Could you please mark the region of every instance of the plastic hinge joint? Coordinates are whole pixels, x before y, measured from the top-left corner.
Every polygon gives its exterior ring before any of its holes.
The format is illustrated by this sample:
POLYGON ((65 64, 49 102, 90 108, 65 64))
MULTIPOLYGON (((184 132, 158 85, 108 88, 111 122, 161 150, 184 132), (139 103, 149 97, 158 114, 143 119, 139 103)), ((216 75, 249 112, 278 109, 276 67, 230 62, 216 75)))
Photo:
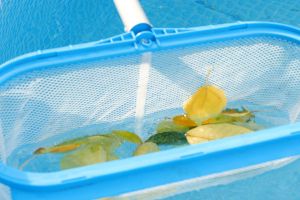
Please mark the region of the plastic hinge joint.
POLYGON ((150 30, 146 30, 148 31, 143 31, 136 34, 135 37, 137 45, 140 45, 144 47, 145 48, 151 47, 156 40, 154 35, 152 31, 150 30))

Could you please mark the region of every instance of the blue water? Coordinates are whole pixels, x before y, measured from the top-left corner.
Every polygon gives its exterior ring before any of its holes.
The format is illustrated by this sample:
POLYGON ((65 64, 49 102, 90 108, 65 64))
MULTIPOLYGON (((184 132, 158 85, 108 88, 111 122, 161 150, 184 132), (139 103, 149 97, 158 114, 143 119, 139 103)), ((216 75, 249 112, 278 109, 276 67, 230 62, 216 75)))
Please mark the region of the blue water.
POLYGON ((300 182, 300 160, 297 161, 279 169, 268 172, 264 174, 243 180, 237 181, 233 183, 221 186, 217 186, 204 189, 197 191, 188 192, 183 194, 178 195, 164 199, 165 200, 232 200, 299 200, 300 198, 299 186, 300 182))
MULTIPOLYGON (((123 26, 114 7, 112 0, 4 0, 0 0, 0 63, 22 54, 38 50, 98 40, 104 38, 118 34, 123 32, 123 26)), ((284 23, 300 27, 300 0, 209 0, 141 0, 143 6, 152 24, 156 27, 187 27, 225 23, 239 21, 260 20, 284 23)))
MULTIPOLYGON (((0 64, 19 55, 33 51, 86 42, 93 41, 112 36, 123 32, 123 27, 111 0, 106 0, 0 0, 0 64)), ((300 0, 203 0, 143 0, 141 1, 150 20, 155 27, 186 27, 242 21, 257 20, 270 21, 284 23, 300 27, 300 0)), ((300 185, 300 163, 298 162, 283 168, 249 179, 240 181, 224 186, 213 187, 192 193, 184 194, 195 199, 202 199, 217 200, 228 199, 232 200, 243 199, 264 199, 268 200, 279 199, 296 200, 300 199, 300 194, 298 186, 300 185)), ((172 199, 188 199, 180 195, 172 199)))

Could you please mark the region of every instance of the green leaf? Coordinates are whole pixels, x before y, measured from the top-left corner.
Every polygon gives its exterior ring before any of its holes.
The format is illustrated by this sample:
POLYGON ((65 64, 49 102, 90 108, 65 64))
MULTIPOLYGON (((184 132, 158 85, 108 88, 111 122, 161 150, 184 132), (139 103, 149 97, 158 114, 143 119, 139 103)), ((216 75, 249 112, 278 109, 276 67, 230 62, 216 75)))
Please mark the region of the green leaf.
POLYGON ((142 141, 140 137, 134 133, 128 131, 120 130, 116 130, 112 131, 112 134, 115 134, 119 136, 123 139, 130 142, 137 144, 142 144, 142 141))
POLYGON ((189 127, 184 126, 175 124, 172 120, 168 119, 161 121, 157 126, 156 133, 171 132, 177 132, 184 133, 188 131, 189 129, 189 127))
POLYGON ((67 169, 72 168, 89 165, 97 163, 105 162, 107 159, 107 152, 101 146, 97 145, 85 145, 79 149, 74 152, 67 154, 61 159, 61 164, 60 162, 61 169, 67 169))
POLYGON ((187 141, 185 136, 184 133, 180 132, 176 132, 172 131, 174 132, 166 132, 158 133, 153 135, 145 141, 148 142, 152 142, 158 144, 158 145, 163 144, 179 145, 183 144, 187 144, 187 141))
POLYGON ((144 143, 138 146, 134 153, 133 152, 133 156, 137 156, 146 154, 159 151, 159 148, 155 143, 151 142, 148 142, 144 143))

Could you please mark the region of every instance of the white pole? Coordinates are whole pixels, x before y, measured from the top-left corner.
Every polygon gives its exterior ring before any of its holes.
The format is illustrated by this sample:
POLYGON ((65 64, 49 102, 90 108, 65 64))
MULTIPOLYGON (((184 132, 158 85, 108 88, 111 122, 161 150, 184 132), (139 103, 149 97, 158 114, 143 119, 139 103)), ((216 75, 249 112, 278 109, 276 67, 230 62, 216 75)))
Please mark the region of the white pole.
POLYGON ((152 54, 150 53, 146 53, 142 55, 142 60, 139 71, 139 76, 137 93, 136 106, 136 124, 135 131, 138 135, 143 137, 147 136, 144 132, 143 134, 143 129, 144 121, 143 123, 145 111, 145 106, 147 94, 148 84, 150 73, 152 58, 152 54))
POLYGON ((123 23, 125 27, 125 31, 127 32, 131 31, 134 27, 140 24, 148 24, 150 27, 150 23, 141 6, 139 0, 114 0, 114 3, 117 9, 123 23))

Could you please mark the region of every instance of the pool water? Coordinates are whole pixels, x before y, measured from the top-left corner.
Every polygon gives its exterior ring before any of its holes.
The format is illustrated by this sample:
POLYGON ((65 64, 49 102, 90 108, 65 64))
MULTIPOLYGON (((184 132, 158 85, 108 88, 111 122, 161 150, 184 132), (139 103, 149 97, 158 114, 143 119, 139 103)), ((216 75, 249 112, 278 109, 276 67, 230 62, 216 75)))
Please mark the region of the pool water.
MULTIPOLYGON (((93 41, 119 34, 123 32, 123 27, 115 8, 112 0, 42 0, 44 1, 34 0, 30 1, 26 0, 10 1, 12 0, 0 0, 0 64, 19 55, 37 50, 93 41)), ((186 27, 225 23, 240 21, 258 20, 284 23, 300 27, 300 0, 222 0, 222 3, 218 0, 140 0, 152 24, 156 27, 186 27)))
POLYGON ((299 187, 300 179, 300 161, 299 159, 279 169, 275 169, 265 173, 245 179, 237 181, 224 185, 210 187, 203 189, 176 195, 172 197, 164 198, 164 200, 197 200, 201 199, 214 200, 277 200, 296 200, 300 199, 299 187))
POLYGON ((228 171, 224 173, 214 174, 208 176, 191 179, 162 186, 125 194, 112 198, 112 200, 124 200, 133 199, 152 200, 156 199, 167 200, 197 200, 201 199, 216 200, 238 200, 242 199, 249 200, 264 200, 299 199, 300 195, 297 189, 299 181, 299 170, 300 164, 299 157, 294 157, 292 158, 287 158, 244 168, 228 171), (287 175, 286 179, 281 176, 286 174, 287 175), (291 171, 294 173, 286 173, 291 171))
MULTIPOLYGON (((15 1, 7 0, 0 0, 0 64, 6 61, 22 54, 43 49, 58 47, 67 45, 93 41, 112 36, 123 32, 123 27, 112 1, 102 0, 45 0, 41 1, 37 0, 19 0, 15 1)), ((220 4, 220 0, 141 0, 143 6, 152 24, 156 27, 186 27, 225 23, 240 21, 267 21, 278 22, 300 27, 300 0, 223 0, 220 4)), ((300 161, 297 161, 282 168, 271 171, 264 174, 225 185, 220 186, 216 186, 171 197, 168 199, 205 199, 214 200, 231 199, 235 200, 240 199, 258 200, 279 199, 296 200, 300 199, 299 187, 300 181, 300 161)), ((0 184, 0 199, 7 199, 8 192, 1 190, 0 184)))

